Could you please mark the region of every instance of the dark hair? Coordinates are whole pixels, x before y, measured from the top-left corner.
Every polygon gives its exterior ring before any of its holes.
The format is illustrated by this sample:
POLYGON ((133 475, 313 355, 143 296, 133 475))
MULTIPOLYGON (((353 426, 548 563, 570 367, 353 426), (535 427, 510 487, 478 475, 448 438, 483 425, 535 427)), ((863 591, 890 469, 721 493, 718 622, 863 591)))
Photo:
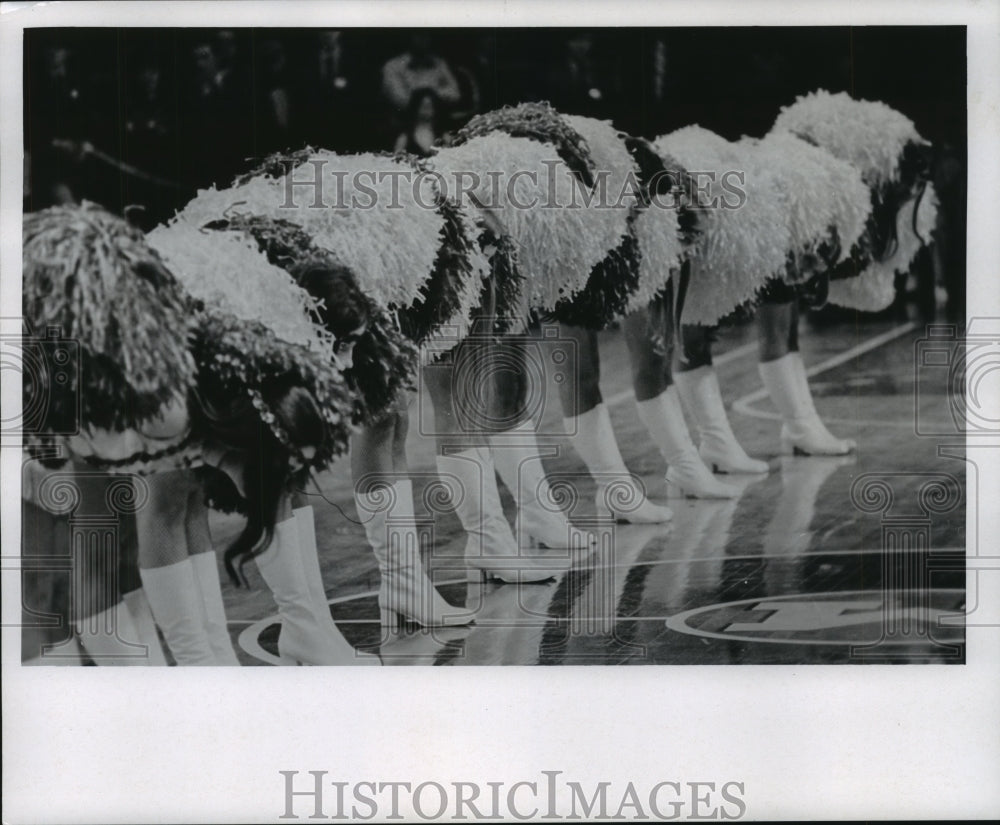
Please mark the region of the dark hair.
POLYGON ((897 226, 897 216, 901 208, 910 198, 916 196, 911 220, 915 222, 917 209, 931 174, 932 147, 911 142, 906 143, 900 160, 898 180, 884 185, 872 193, 873 208, 870 222, 871 254, 875 261, 884 261, 892 256, 898 247, 897 226))
POLYGON ((434 114, 432 120, 432 126, 436 137, 444 131, 445 116, 444 105, 439 95, 431 88, 421 87, 412 92, 405 111, 404 120, 405 128, 408 134, 416 124, 418 110, 424 101, 429 99, 434 104, 434 114))
POLYGON ((358 329, 371 319, 372 307, 368 299, 361 291, 353 274, 345 267, 320 260, 309 260, 296 267, 291 274, 299 284, 312 296, 322 302, 319 312, 323 324, 337 338, 343 338, 358 329))
POLYGON ((264 420, 250 398, 221 402, 203 391, 199 395, 197 408, 200 412, 207 438, 222 446, 241 451, 246 456, 242 468, 243 491, 245 495, 247 522, 243 531, 224 552, 226 571, 237 586, 246 582, 242 569, 247 561, 265 550, 272 539, 280 502, 299 473, 291 468, 291 460, 296 452, 310 445, 320 450, 326 437, 326 426, 312 393, 297 386, 275 382, 260 394, 287 441, 281 440, 264 420))

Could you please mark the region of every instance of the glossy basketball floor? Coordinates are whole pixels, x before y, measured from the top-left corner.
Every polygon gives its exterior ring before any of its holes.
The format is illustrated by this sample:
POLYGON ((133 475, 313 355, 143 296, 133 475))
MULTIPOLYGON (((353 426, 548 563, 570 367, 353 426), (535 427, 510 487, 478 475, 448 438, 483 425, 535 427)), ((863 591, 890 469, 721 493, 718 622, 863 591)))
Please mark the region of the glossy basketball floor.
MULTIPOLYGON (((435 543, 429 557, 442 596, 477 610, 475 624, 467 628, 381 633, 376 602, 378 574, 356 515, 343 466, 322 477, 324 493, 341 511, 315 496, 317 530, 331 612, 346 636, 357 645, 380 650, 386 665, 481 665, 963 662, 965 471, 960 451, 955 458, 938 456, 938 445, 960 440, 919 436, 917 431, 940 431, 950 415, 945 380, 931 371, 915 375, 915 353, 925 329, 886 323, 812 331, 803 323, 803 350, 818 408, 833 432, 858 439, 858 454, 848 458, 778 457, 778 422, 760 387, 752 328, 731 330, 716 345, 717 368, 733 427, 748 451, 769 461, 770 475, 740 479, 742 495, 733 501, 671 500, 674 522, 661 526, 616 526, 595 522, 594 485, 565 439, 541 435, 539 441, 556 454, 545 461, 552 477, 573 477, 578 493, 571 517, 603 533, 604 546, 581 566, 545 584, 466 586, 459 562, 466 540, 457 518, 448 513, 434 518, 435 543)), ((640 424, 629 389, 628 358, 618 332, 602 335, 602 387, 628 467, 642 478, 652 499, 663 501, 665 465, 640 424)), ((260 581, 251 593, 226 587, 225 598, 243 663, 274 662, 279 625, 260 581)), ((412 408, 409 450, 419 510, 422 489, 435 475, 433 439, 419 433, 428 411, 412 408)), ((540 434, 559 432, 560 416, 554 392, 540 422, 540 434)), ((513 502, 504 491, 505 510, 513 518, 513 502)))
MULTIPOLYGON (((550 475, 573 478, 577 494, 571 517, 602 533, 602 548, 562 577, 542 584, 467 586, 460 562, 466 537, 452 512, 435 515, 433 544, 426 557, 443 597, 476 610, 475 624, 465 628, 381 632, 376 599, 379 575, 354 507, 346 461, 320 477, 323 496, 313 497, 324 582, 335 621, 354 645, 380 652, 387 665, 567 665, 960 663, 964 661, 965 555, 965 465, 961 450, 938 449, 962 439, 920 432, 947 432, 950 409, 942 367, 914 368, 925 328, 896 322, 812 329, 803 321, 801 345, 818 409, 833 433, 858 440, 857 455, 845 458, 780 457, 778 451, 779 422, 758 378, 753 327, 723 331, 715 348, 716 366, 734 430, 750 454, 769 460, 769 476, 729 478, 741 486, 741 497, 728 501, 670 500, 675 519, 665 526, 616 526, 595 521, 594 486, 565 438, 541 436, 550 475)), ((632 401, 627 356, 619 332, 602 334, 602 387, 625 460, 655 501, 664 502, 663 461, 639 421, 632 401)), ((243 665, 275 665, 279 624, 274 603, 250 564, 250 590, 223 585, 230 629, 243 665)), ((430 419, 414 405, 408 447, 419 512, 424 488, 435 476, 434 439, 419 432, 430 419)), ((559 403, 553 391, 541 419, 541 433, 560 432, 559 403)), ((220 547, 240 524, 233 518, 213 517, 213 532, 220 547)), ((513 499, 502 489, 507 516, 513 519, 513 499)))

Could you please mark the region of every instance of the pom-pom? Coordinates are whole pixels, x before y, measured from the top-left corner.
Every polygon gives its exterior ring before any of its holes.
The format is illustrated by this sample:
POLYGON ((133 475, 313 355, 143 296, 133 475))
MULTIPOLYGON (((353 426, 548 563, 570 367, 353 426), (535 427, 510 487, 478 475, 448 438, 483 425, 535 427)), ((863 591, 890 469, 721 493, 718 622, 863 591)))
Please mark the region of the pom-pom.
POLYGON ((453 145, 459 146, 473 139, 500 132, 513 137, 523 137, 551 146, 573 174, 588 188, 593 186, 594 163, 585 140, 571 124, 546 102, 530 102, 505 107, 475 116, 455 135, 453 145))
MULTIPOLYGON (((263 421, 277 438, 295 454, 301 445, 294 445, 269 406, 276 393, 288 387, 297 387, 311 394, 323 419, 325 433, 308 466, 321 469, 347 451, 354 403, 343 376, 332 360, 313 350, 278 339, 271 329, 256 321, 246 321, 216 309, 207 309, 196 318, 192 346, 199 372, 199 385, 204 402, 209 406, 224 407, 236 398, 249 396, 263 421)), ((209 430, 201 433, 206 440, 211 437, 209 430)))
POLYGON ((292 279, 286 271, 271 264, 253 239, 234 231, 204 231, 180 219, 175 219, 170 225, 158 227, 148 234, 148 241, 166 260, 191 295, 209 307, 231 314, 244 321, 258 321, 269 329, 281 340, 313 349, 328 359, 333 358, 333 337, 320 323, 314 299, 292 279))
POLYGON ((694 175, 699 175, 698 184, 707 184, 707 199, 699 194, 699 226, 701 234, 696 243, 691 261, 691 276, 682 313, 683 323, 712 325, 755 296, 758 290, 776 273, 783 271, 792 244, 783 202, 772 173, 757 162, 755 153, 730 142, 701 127, 690 126, 657 139, 653 145, 662 156, 674 158, 694 175))
POLYGON ((856 277, 830 281, 827 302, 843 307, 868 312, 885 310, 895 298, 895 275, 907 273, 922 246, 931 242, 936 223, 938 205, 933 186, 928 185, 922 194, 909 199, 896 214, 896 247, 886 260, 870 262, 856 277))
POLYGON ((860 170, 867 185, 876 187, 898 178, 900 160, 907 143, 924 143, 911 120, 884 103, 853 99, 845 92, 832 94, 824 90, 817 91, 797 98, 793 104, 783 107, 774 124, 774 131, 791 132, 811 140, 837 157, 850 163, 860 170))
POLYGON ((511 137, 501 132, 492 132, 459 145, 440 149, 431 160, 432 166, 448 180, 457 180, 460 173, 475 172, 478 186, 462 189, 467 204, 479 203, 495 212, 516 244, 518 264, 527 282, 529 305, 548 311, 560 301, 571 297, 585 287, 594 266, 602 261, 627 233, 627 210, 584 206, 590 195, 572 175, 551 146, 521 137, 511 137))
POLYGON ((48 409, 40 432, 73 432, 78 424, 116 431, 137 426, 158 416, 165 405, 186 394, 196 374, 186 341, 189 299, 157 253, 147 244, 141 232, 93 204, 57 207, 23 216, 23 313, 34 334, 44 336, 49 328, 57 328, 60 339, 76 344, 80 361, 65 371, 66 382, 50 380, 27 368, 24 373, 25 400, 48 398, 48 409))
POLYGON ((836 241, 840 246, 839 260, 843 260, 862 235, 871 208, 869 191, 856 167, 790 133, 774 131, 758 142, 745 139, 740 143, 752 143, 759 163, 770 169, 783 195, 786 205, 793 253, 814 252, 821 244, 836 241))

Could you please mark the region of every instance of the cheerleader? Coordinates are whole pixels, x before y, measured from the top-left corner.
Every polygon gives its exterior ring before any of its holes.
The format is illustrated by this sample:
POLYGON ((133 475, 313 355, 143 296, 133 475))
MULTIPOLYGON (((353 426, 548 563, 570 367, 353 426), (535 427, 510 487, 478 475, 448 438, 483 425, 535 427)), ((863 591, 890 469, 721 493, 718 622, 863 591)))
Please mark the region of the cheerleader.
MULTIPOLYGON (((188 395, 196 384, 196 367, 187 346, 187 297, 138 231, 90 203, 79 207, 59 207, 24 216, 23 281, 25 315, 37 329, 58 328, 63 336, 78 343, 80 361, 67 382, 32 388, 30 372, 26 377, 26 398, 42 390, 49 392, 49 406, 41 434, 25 436, 28 453, 44 458, 49 466, 65 465, 89 472, 78 486, 85 506, 96 469, 123 472, 170 471, 197 462, 199 450, 190 430, 188 395)), ((170 635, 174 605, 179 600, 197 617, 209 607, 222 608, 217 578, 198 576, 207 566, 186 565, 184 583, 149 574, 152 566, 123 553, 123 580, 140 577, 154 615, 158 612, 176 660, 185 661, 185 646, 178 641, 175 652, 170 635)), ((117 593, 104 593, 114 615, 99 615, 84 623, 77 615, 76 630, 85 651, 104 656, 119 637, 89 633, 84 628, 116 621, 132 639, 117 593)), ((94 575, 88 559, 77 559, 75 575, 85 579, 94 575)), ((39 485, 37 499, 42 504, 55 500, 44 479, 39 485)), ((128 479, 121 479, 119 495, 134 499, 128 479)), ((215 663, 203 634, 202 663, 215 663)), ((135 662, 134 651, 120 651, 115 661, 135 662)), ((141 515, 147 507, 136 508, 140 546, 143 538, 141 515)), ((150 488, 150 502, 156 501, 156 487, 150 488)), ((150 640, 149 647, 155 653, 159 644, 150 640)))
POLYGON ((521 258, 534 252, 538 260, 527 260, 526 270, 534 276, 530 303, 547 317, 560 321, 562 333, 576 343, 577 363, 558 376, 566 429, 573 445, 598 483, 597 512, 620 521, 655 523, 671 519, 670 509, 649 503, 638 480, 624 466, 600 392, 596 331, 617 318, 624 318, 639 413, 670 456, 670 483, 696 495, 736 495, 713 479, 698 459, 681 416, 668 419, 660 398, 669 380, 662 356, 654 348, 646 304, 662 295, 671 270, 679 266, 683 251, 676 211, 671 214, 672 224, 645 219, 643 173, 653 174, 648 161, 656 157, 639 141, 628 139, 601 121, 558 114, 546 104, 526 104, 475 118, 459 134, 457 148, 441 150, 450 168, 503 168, 505 155, 515 155, 509 173, 544 165, 540 187, 548 191, 555 171, 569 182, 556 181, 559 209, 511 210, 512 233, 518 238, 521 258), (598 200, 597 208, 580 208, 580 195, 598 200), (645 247, 657 252, 640 271, 645 247), (615 199, 614 209, 599 200, 609 195, 615 199), (543 152, 536 164, 530 157, 543 152))
MULTIPOLYGON (((839 235, 840 254, 828 259, 819 276, 819 298, 841 306, 866 311, 881 311, 893 301, 896 272, 905 273, 921 246, 929 242, 936 218, 936 199, 929 181, 928 144, 918 135, 911 120, 882 103, 851 99, 846 93, 832 94, 821 90, 797 99, 795 103, 782 109, 771 132, 761 145, 790 146, 789 134, 821 148, 840 161, 851 165, 869 191, 867 200, 853 180, 848 188, 831 187, 825 194, 853 215, 836 226, 841 233, 849 226, 852 232, 839 235)), ((782 451, 816 455, 843 455, 855 449, 855 441, 832 436, 816 413, 797 341, 798 295, 788 284, 799 286, 809 280, 806 273, 789 268, 784 284, 775 285, 767 292, 761 306, 761 376, 782 418, 782 451)), ((814 199, 801 208, 819 208, 821 199, 814 199)))
MULTIPOLYGON (((399 184, 399 177, 421 172, 417 161, 377 155, 342 156, 307 149, 293 158, 291 170, 270 160, 228 189, 203 191, 183 212, 181 218, 198 226, 224 216, 257 214, 276 218, 298 228, 305 242, 335 256, 356 275, 366 293, 381 313, 394 312, 399 330, 427 356, 437 348, 450 346, 465 335, 490 265, 475 243, 475 226, 468 216, 442 197, 432 180, 422 192, 399 184), (330 203, 326 209, 311 209, 312 199, 288 202, 287 187, 301 185, 295 167, 317 170, 330 203)), ((473 612, 452 606, 439 595, 424 570, 414 512, 413 490, 405 453, 407 418, 405 390, 415 382, 415 365, 398 356, 379 364, 380 347, 367 331, 359 337, 358 349, 367 355, 352 371, 364 399, 360 426, 350 445, 356 505, 382 574, 379 595, 382 623, 393 630, 402 619, 426 626, 462 625, 471 622, 473 612), (401 381, 391 367, 398 362, 407 370, 401 381)))
MULTIPOLYGON (((234 480, 237 496, 229 495, 247 514, 246 528, 225 553, 226 567, 234 581, 240 582, 243 566, 251 557, 274 598, 283 624, 277 647, 283 663, 323 665, 377 663, 373 657, 360 655, 342 637, 331 618, 320 572, 311 508, 293 508, 292 495, 315 469, 322 469, 347 450, 354 401, 334 351, 349 361, 351 341, 369 322, 354 281, 327 260, 316 259, 287 271, 269 262, 256 238, 227 225, 209 229, 194 228, 181 217, 149 234, 149 240, 203 307, 195 340, 195 354, 200 368, 198 429, 204 436, 214 462, 234 480), (296 282, 296 277, 311 284, 321 284, 332 301, 324 319, 315 300, 296 282)), ((278 234, 266 220, 256 222, 263 233, 278 234)))

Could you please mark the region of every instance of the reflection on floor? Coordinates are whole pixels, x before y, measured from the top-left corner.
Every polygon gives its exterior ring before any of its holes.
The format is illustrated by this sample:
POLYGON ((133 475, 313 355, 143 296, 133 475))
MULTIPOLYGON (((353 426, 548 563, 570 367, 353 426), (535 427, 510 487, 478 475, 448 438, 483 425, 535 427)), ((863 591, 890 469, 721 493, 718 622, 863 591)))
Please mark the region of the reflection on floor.
MULTIPOLYGON (((964 660, 965 552, 964 462, 937 456, 938 440, 915 436, 913 350, 917 331, 904 333, 812 378, 819 408, 834 431, 858 439, 860 447, 855 457, 777 457, 777 426, 768 400, 757 400, 753 352, 719 367, 727 400, 751 399, 731 416, 735 430, 751 453, 771 458, 769 476, 727 479, 742 486, 742 496, 732 501, 671 501, 675 520, 667 526, 604 526, 606 546, 580 567, 544 584, 494 585, 469 593, 453 567, 465 539, 457 523, 440 531, 455 538, 441 542, 428 561, 442 568, 439 589, 448 600, 478 610, 475 624, 469 628, 381 633, 377 620, 375 572, 367 589, 333 599, 330 611, 353 643, 379 652, 388 665, 670 664, 960 662, 964 660), (935 489, 944 499, 927 509, 935 489), (888 488, 890 502, 878 498, 888 488)), ((660 468, 628 399, 613 408, 618 439, 631 469, 642 476, 652 497, 663 493, 660 468)), ((814 366, 890 329, 863 330, 860 340, 829 332, 804 344, 814 366)), ((943 382, 920 387, 918 414, 924 418, 948 416, 943 382)), ((260 649, 274 655, 278 625, 266 618, 244 629, 242 639, 258 638, 260 649)), ((613 341, 602 343, 608 376, 627 374, 626 363, 613 341)), ((555 472, 580 470, 579 458, 566 448, 547 465, 555 472)), ((581 487, 578 498, 584 519, 592 487, 581 487)))
MULTIPOLYGON (((834 432, 858 439, 858 454, 844 458, 778 457, 778 427, 770 402, 760 396, 751 336, 737 330, 720 342, 717 368, 727 405, 740 401, 730 415, 735 431, 750 453, 770 460, 770 475, 738 479, 741 497, 730 501, 673 500, 674 522, 660 526, 620 526, 593 522, 593 482, 580 481, 576 518, 587 519, 604 534, 602 549, 560 578, 537 584, 467 585, 458 565, 466 537, 451 514, 435 520, 436 541, 427 558, 443 597, 477 611, 474 625, 465 628, 425 630, 414 627, 390 634, 380 629, 376 599, 378 572, 355 515, 346 463, 338 464, 320 479, 324 499, 315 498, 317 532, 331 613, 346 637, 359 648, 379 652, 386 665, 552 665, 822 663, 960 663, 964 661, 965 557, 965 462, 937 452, 947 437, 924 438, 915 423, 944 423, 949 414, 946 380, 916 386, 913 352, 920 331, 877 326, 802 335, 805 361, 820 370, 811 380, 819 410, 834 432), (858 346, 882 333, 890 333, 874 347, 858 346), (833 361, 854 346, 856 357, 833 361)), ((663 467, 642 428, 628 394, 628 363, 620 336, 611 331, 602 338, 604 388, 624 458, 656 501, 664 496, 663 467)), ((251 588, 237 590, 224 581, 225 606, 242 665, 275 664, 279 625, 271 598, 250 569, 251 588)), ((434 476, 434 440, 417 426, 408 445, 417 494, 434 476)), ((582 462, 558 436, 545 466, 553 473, 580 473, 582 462)), ((220 517, 212 523, 220 547, 240 522, 220 517)), ((546 407, 542 419, 544 432, 557 432, 559 409, 546 407)), ((505 511, 513 519, 513 502, 504 491, 505 511)))

